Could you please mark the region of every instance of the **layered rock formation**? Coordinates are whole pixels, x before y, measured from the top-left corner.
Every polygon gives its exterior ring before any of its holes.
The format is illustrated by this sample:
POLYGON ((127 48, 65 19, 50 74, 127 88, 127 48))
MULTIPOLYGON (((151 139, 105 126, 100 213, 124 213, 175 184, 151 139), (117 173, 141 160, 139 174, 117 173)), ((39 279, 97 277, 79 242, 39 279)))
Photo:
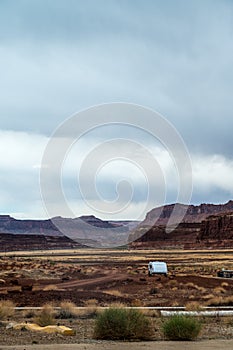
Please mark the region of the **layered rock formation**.
POLYGON ((233 201, 229 201, 228 203, 219 205, 209 204, 202 204, 198 206, 190 205, 191 206, 178 205, 177 218, 186 210, 186 213, 181 222, 174 230, 167 231, 166 227, 173 212, 175 206, 174 204, 165 206, 162 208, 156 208, 147 214, 146 218, 130 236, 129 240, 131 248, 164 248, 173 247, 189 249, 190 248, 213 247, 233 247, 233 201))
MULTIPOLYGON (((233 201, 231 200, 224 204, 205 204, 205 203, 198 205, 190 205, 176 204, 176 209, 176 215, 179 216, 185 212, 185 216, 183 217, 182 222, 200 222, 208 216, 233 211, 233 201)), ((152 224, 161 225, 165 225, 168 221, 172 214, 175 207, 175 204, 169 204, 171 205, 166 205, 162 207, 152 209, 146 216, 146 219, 142 223, 142 225, 152 224)))
POLYGON ((206 220, 201 221, 200 232, 198 238, 200 241, 212 239, 221 240, 233 240, 233 212, 228 213, 209 216, 206 220))

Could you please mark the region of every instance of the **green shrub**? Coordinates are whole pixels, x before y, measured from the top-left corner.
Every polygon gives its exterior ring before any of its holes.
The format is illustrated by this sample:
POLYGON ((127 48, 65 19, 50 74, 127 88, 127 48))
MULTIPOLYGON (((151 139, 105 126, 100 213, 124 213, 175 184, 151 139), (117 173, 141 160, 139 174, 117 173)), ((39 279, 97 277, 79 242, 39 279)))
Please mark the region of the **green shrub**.
POLYGON ((118 340, 141 339, 146 340, 151 338, 152 332, 152 328, 151 324, 149 320, 144 314, 137 310, 132 309, 114 308, 110 308, 98 314, 95 325, 94 336, 95 338, 100 339, 118 340))
POLYGON ((190 340, 195 339, 198 335, 201 329, 201 325, 200 322, 192 318, 181 315, 176 315, 174 316, 173 316, 163 324, 163 330, 165 337, 169 339, 170 340, 190 340))
POLYGON ((54 309, 51 305, 47 304, 48 305, 44 305, 38 315, 34 320, 38 325, 42 327, 50 325, 54 325, 55 324, 55 320, 54 316, 55 314, 54 309))

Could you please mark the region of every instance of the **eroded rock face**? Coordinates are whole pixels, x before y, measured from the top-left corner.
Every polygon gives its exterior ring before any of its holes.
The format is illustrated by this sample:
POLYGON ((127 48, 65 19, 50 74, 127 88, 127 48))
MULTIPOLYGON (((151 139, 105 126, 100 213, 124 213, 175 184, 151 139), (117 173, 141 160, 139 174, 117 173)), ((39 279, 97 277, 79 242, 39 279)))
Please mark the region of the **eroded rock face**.
POLYGON ((188 209, 182 221, 172 232, 168 233, 166 231, 166 225, 171 215, 174 208, 174 204, 170 205, 164 207, 159 218, 152 227, 150 227, 151 223, 158 214, 160 208, 156 208, 147 214, 146 219, 141 223, 139 228, 130 235, 131 248, 163 248, 170 247, 185 248, 214 247, 233 247, 233 201, 229 201, 228 203, 220 205, 208 204, 202 204, 198 206, 190 205, 189 207, 180 205, 181 210, 188 209))
POLYGON ((233 239, 233 212, 229 212, 231 213, 221 214, 217 215, 208 217, 206 220, 202 221, 199 236, 198 234, 198 239, 201 240, 213 239, 222 240, 226 240, 233 239))
POLYGON ((181 248, 185 248, 194 247, 197 243, 197 238, 200 232, 201 223, 194 223, 182 223, 171 232, 170 233, 166 232, 166 226, 162 225, 158 226, 155 226, 147 231, 143 236, 139 238, 135 241, 131 243, 131 248, 164 248, 168 247, 181 248))

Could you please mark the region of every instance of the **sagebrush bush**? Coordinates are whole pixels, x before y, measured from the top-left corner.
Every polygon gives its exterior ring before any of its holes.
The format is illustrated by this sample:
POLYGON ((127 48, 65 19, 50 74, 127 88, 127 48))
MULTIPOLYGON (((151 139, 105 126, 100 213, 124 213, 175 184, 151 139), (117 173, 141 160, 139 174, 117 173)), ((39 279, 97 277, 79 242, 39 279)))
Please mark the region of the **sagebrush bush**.
POLYGON ((45 304, 39 312, 37 316, 34 320, 35 322, 36 323, 42 327, 55 324, 56 323, 55 320, 54 316, 55 316, 54 308, 51 305, 47 304, 46 306, 45 304))
POLYGON ((167 339, 172 340, 191 340, 195 339, 198 335, 201 329, 201 323, 198 321, 190 317, 182 316, 184 315, 177 315, 173 316, 163 324, 163 329, 164 335, 167 339))
POLYGON ((8 318, 9 317, 13 316, 15 309, 15 305, 12 301, 8 300, 4 301, 1 301, 0 304, 0 320, 4 320, 8 318))
POLYGON ((96 319, 94 333, 94 337, 98 339, 119 340, 139 339, 146 340, 150 339, 152 335, 152 327, 150 322, 148 318, 141 312, 137 310, 132 309, 114 308, 109 308, 98 314, 96 319))

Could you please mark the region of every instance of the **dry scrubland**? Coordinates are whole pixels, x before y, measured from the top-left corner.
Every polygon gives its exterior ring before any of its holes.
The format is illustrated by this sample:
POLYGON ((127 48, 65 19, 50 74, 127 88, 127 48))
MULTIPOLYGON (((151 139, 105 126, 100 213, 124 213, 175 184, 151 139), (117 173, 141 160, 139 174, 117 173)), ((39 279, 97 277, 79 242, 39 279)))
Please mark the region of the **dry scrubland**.
POLYGON ((201 305, 231 304, 233 279, 221 279, 216 277, 216 272, 222 268, 233 269, 233 251, 164 251, 160 252, 156 251, 100 250, 90 250, 39 252, 8 253, 0 255, 0 298, 4 300, 9 299, 13 301, 19 306, 40 306, 47 302, 59 302, 65 299, 73 301, 79 306, 83 306, 91 299, 95 299, 98 306, 108 306, 109 302, 122 302, 129 306, 184 306, 188 303, 196 301, 201 305), (161 276, 147 277, 147 265, 149 260, 163 260, 168 263, 169 273, 168 277, 161 276))
MULTIPOLYGON (((18 322, 26 321, 31 322, 39 319, 38 311, 22 311, 18 310, 13 314, 0 316, 2 323, 0 339, 0 344, 31 344, 93 342, 93 332, 96 314, 99 307, 115 304, 123 306, 186 306, 187 310, 200 310, 203 306, 228 305, 233 305, 232 289, 233 285, 233 279, 221 279, 216 277, 216 272, 223 267, 233 269, 233 251, 161 251, 97 250, 87 249, 74 251, 26 252, 9 253, 0 255, 0 299, 4 305, 7 299, 17 306, 41 306, 45 304, 55 307, 63 307, 63 317, 59 316, 59 311, 52 315, 54 323, 68 326, 75 330, 75 336, 66 337, 60 334, 40 334, 26 330, 5 329, 5 325, 11 321, 18 322), (147 265, 149 260, 163 260, 168 263, 169 273, 168 277, 161 276, 147 277, 147 265), (64 301, 70 301, 74 303, 71 313, 65 307, 64 301), (76 310, 74 306, 88 308, 76 310), (75 315, 71 314, 75 310, 75 315)), ((217 318, 203 317, 199 319, 203 325, 199 338, 203 339, 216 338, 232 338, 233 330, 233 317, 217 318)), ((152 339, 160 340, 164 339, 162 328, 164 320, 157 311, 147 310, 146 314, 152 323, 153 333, 152 339)))

